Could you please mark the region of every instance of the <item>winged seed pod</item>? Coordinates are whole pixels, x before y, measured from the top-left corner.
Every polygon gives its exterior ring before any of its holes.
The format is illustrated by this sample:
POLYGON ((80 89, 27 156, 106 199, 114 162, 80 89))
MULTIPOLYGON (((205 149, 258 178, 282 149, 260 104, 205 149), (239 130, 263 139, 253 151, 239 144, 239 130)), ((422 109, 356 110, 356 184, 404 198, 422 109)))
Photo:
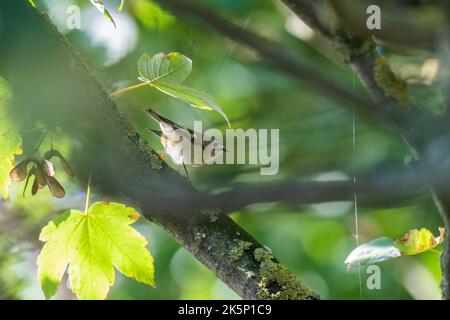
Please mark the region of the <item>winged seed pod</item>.
POLYGON ((25 193, 28 186, 29 180, 34 176, 31 193, 33 196, 37 194, 38 190, 43 188, 45 187, 47 183, 46 182, 45 175, 42 168, 40 164, 36 163, 35 164, 30 170, 29 170, 23 191, 23 196, 25 196, 25 193))
POLYGON ((39 185, 38 180, 35 176, 34 181, 32 187, 32 193, 33 197, 38 191, 39 189, 39 185))
POLYGON ((18 182, 22 181, 26 178, 25 186, 23 192, 24 196, 30 180, 34 175, 31 193, 34 195, 41 189, 48 186, 53 197, 58 198, 63 198, 65 195, 65 190, 61 184, 55 179, 55 169, 54 165, 50 160, 54 157, 59 158, 61 165, 69 176, 73 177, 74 173, 70 165, 60 152, 52 149, 46 152, 42 160, 35 157, 28 157, 13 168, 10 173, 11 180, 18 182), (28 171, 27 167, 30 162, 34 163, 33 167, 28 171))
POLYGON ((39 189, 41 189, 46 186, 46 184, 45 175, 43 170, 41 166, 39 165, 37 165, 34 167, 36 180, 38 181, 39 189))
POLYGON ((23 181, 26 177, 27 179, 27 168, 28 164, 31 160, 31 158, 26 158, 26 159, 22 161, 13 168, 10 172, 9 176, 11 180, 18 182, 23 181))
POLYGON ((61 165, 66 172, 70 177, 74 177, 74 173, 72 168, 71 167, 68 162, 59 151, 53 149, 48 151, 47 151, 44 156, 44 159, 49 160, 50 160, 54 157, 55 157, 59 158, 61 165))
POLYGON ((46 181, 46 182, 53 197, 58 198, 63 198, 65 195, 65 191, 63 187, 61 185, 54 177, 46 175, 45 177, 46 181))
POLYGON ((27 177, 23 191, 23 196, 25 196, 25 193, 30 179, 35 173, 34 168, 32 168, 28 173, 27 177))
POLYGON ((53 177, 55 175, 55 171, 54 166, 52 162, 46 159, 43 160, 43 165, 45 169, 45 174, 51 177, 53 177))

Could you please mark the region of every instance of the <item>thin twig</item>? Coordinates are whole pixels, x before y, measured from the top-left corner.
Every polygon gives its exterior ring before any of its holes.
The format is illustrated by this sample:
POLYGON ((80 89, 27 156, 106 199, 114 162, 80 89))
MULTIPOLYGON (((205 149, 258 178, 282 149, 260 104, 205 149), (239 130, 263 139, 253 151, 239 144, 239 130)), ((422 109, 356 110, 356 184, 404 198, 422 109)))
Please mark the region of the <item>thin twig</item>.
POLYGON ((87 214, 90 206, 91 188, 91 180, 92 174, 90 171, 87 185, 86 200, 85 205, 85 209, 84 213, 87 214))
MULTIPOLYGON (((269 185, 247 186, 236 186, 231 190, 204 198, 201 204, 213 207, 220 207, 226 212, 236 211, 253 204, 280 202, 290 205, 301 205, 340 201, 354 201, 355 186, 351 180, 341 181, 308 181, 300 182, 292 181, 269 185)), ((359 204, 369 206, 396 206, 428 193, 427 185, 431 180, 442 185, 447 184, 448 175, 442 175, 441 179, 437 174, 429 172, 421 174, 386 174, 386 178, 375 177, 371 178, 361 178, 357 184, 358 200, 359 204)))
POLYGON ((140 83, 135 85, 124 88, 119 89, 114 91, 110 93, 110 97, 111 95, 113 97, 126 92, 142 87, 147 86, 150 84, 146 82, 142 83, 140 83))

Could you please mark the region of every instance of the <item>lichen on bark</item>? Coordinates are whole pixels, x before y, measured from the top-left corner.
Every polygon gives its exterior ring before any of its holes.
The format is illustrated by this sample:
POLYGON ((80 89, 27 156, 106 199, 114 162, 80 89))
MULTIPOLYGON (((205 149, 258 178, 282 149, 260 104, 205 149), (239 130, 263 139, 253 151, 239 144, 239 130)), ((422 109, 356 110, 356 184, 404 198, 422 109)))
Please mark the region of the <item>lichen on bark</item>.
POLYGON ((292 273, 286 267, 275 261, 271 253, 261 247, 254 250, 254 257, 256 261, 260 262, 260 268, 259 272, 260 278, 259 289, 257 294, 260 299, 279 300, 316 300, 320 297, 310 289, 303 285, 297 277, 292 273))
POLYGON ((245 251, 250 249, 252 247, 253 243, 251 242, 239 240, 235 246, 230 250, 229 255, 231 260, 233 261, 237 261, 241 258, 245 251))
POLYGON ((361 56, 367 54, 371 54, 374 50, 375 47, 373 42, 368 40, 363 37, 355 37, 357 36, 350 37, 345 31, 341 29, 336 29, 333 34, 333 43, 335 46, 342 54, 346 63, 350 63, 355 57, 361 56))
POLYGON ((378 85, 383 91, 385 95, 394 99, 403 106, 409 106, 411 103, 408 93, 408 86, 406 82, 395 74, 390 67, 385 57, 380 57, 375 61, 374 72, 375 80, 378 85))

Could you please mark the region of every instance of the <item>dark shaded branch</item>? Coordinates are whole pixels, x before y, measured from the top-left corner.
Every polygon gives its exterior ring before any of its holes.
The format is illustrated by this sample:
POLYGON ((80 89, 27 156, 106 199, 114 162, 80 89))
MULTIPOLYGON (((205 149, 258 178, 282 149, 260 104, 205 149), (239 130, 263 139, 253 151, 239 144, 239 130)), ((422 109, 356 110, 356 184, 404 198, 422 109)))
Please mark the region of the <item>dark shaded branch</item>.
POLYGON ((274 67, 282 70, 301 80, 310 85, 339 98, 366 106, 370 105, 370 101, 353 93, 345 87, 340 85, 319 73, 314 69, 307 65, 305 65, 288 54, 282 49, 280 44, 266 39, 248 30, 243 28, 232 22, 227 20, 215 12, 195 3, 197 1, 175 0, 167 1, 161 0, 157 1, 163 6, 174 12, 182 20, 190 16, 199 19, 202 23, 235 41, 236 41, 256 51, 274 67))
POLYGON ((391 97, 387 96, 383 88, 377 82, 375 72, 376 59, 374 49, 374 45, 369 37, 365 38, 354 37, 348 34, 344 26, 332 28, 321 21, 316 11, 316 6, 313 1, 307 0, 280 0, 287 6, 300 18, 306 22, 313 30, 326 39, 330 41, 333 46, 342 53, 344 59, 350 65, 366 88, 375 105, 376 112, 381 114, 384 121, 394 126, 396 130, 404 139, 409 144, 416 156, 418 151, 423 149, 426 143, 426 135, 425 128, 427 128, 430 120, 426 115, 420 114, 413 109, 408 109, 401 105, 398 101, 391 97))
MULTIPOLYGON (((14 94, 14 112, 29 126, 39 123, 52 127, 61 127, 63 131, 73 142, 74 149, 70 158, 76 174, 84 182, 89 172, 93 171, 93 187, 116 198, 125 198, 141 207, 145 216, 161 226, 241 297, 248 299, 275 299, 279 298, 302 299, 318 298, 316 294, 304 286, 272 257, 260 253, 266 251, 258 242, 219 210, 193 210, 196 206, 195 200, 200 199, 199 193, 174 171, 165 165, 133 128, 89 70, 80 57, 63 36, 58 33, 45 16, 40 15, 25 1, 1 1, 0 6, 2 21, 0 28, 0 74, 11 83, 14 94), (270 262, 277 265, 268 282, 262 276, 262 267, 270 262), (236 254, 236 248, 242 248, 243 243, 245 249, 236 254)), ((24 133, 25 142, 30 137, 24 133)))
MULTIPOLYGON (((191 0, 173 0, 169 1, 155 0, 175 14, 182 20, 192 21, 188 18, 193 18, 223 35, 255 51, 264 59, 266 63, 299 81, 304 85, 310 86, 318 91, 334 97, 341 101, 343 107, 357 106, 356 111, 360 116, 370 121, 378 120, 378 125, 391 132, 399 133, 403 136, 408 137, 408 143, 416 149, 423 145, 422 138, 414 133, 419 130, 419 124, 424 123, 424 116, 416 114, 413 110, 408 112, 402 108, 397 108, 398 104, 394 99, 371 100, 359 95, 322 74, 318 70, 304 64, 284 50, 281 44, 268 40, 226 19, 212 10, 191 0)), ((320 34, 328 38, 332 37, 334 33, 326 25, 322 24, 319 18, 314 13, 315 7, 312 2, 304 0, 297 1, 293 0, 282 1, 294 9, 296 13, 301 13, 304 20, 309 23, 320 34)), ((357 69, 365 64, 356 59, 352 65, 357 69)), ((371 86, 372 84, 364 83, 371 86)))
MULTIPOLYGON (((411 6, 411 2, 403 1, 392 1, 374 0, 369 4, 378 5, 382 11, 382 28, 379 30, 369 30, 366 25, 368 15, 365 14, 368 3, 363 1, 340 1, 332 0, 328 3, 332 4, 335 12, 341 21, 341 25, 343 25, 353 34, 359 34, 368 37, 372 37, 391 48, 398 49, 430 49, 434 47, 438 41, 441 30, 445 28, 438 20, 430 21, 424 23, 418 24, 416 20, 410 18, 411 11, 416 10, 422 5, 426 6, 426 2, 416 2, 416 6, 411 6), (397 16, 400 11, 402 13, 402 17, 397 16), (354 14, 357 10, 358 14, 354 14)), ((443 12, 448 11, 448 7, 445 8, 446 1, 434 1, 432 5, 440 5, 443 12)))
POLYGON ((425 194, 429 191, 427 187, 424 187, 424 179, 409 177, 401 177, 395 175, 388 179, 379 179, 371 181, 359 181, 356 186, 350 180, 346 181, 312 182, 290 182, 270 185, 266 185, 250 187, 236 187, 230 191, 211 196, 205 199, 205 204, 214 207, 220 207, 226 212, 236 211, 252 204, 279 202, 290 205, 301 205, 341 201, 353 201, 355 189, 358 195, 358 204, 368 206, 378 206, 387 207, 391 205, 399 205, 425 194))
MULTIPOLYGON (((384 120, 379 122, 383 126, 388 130, 396 130, 397 125, 393 122, 391 118, 386 118, 383 114, 379 112, 379 107, 374 105, 369 99, 356 93, 330 78, 322 74, 319 70, 304 64, 282 49, 282 45, 273 41, 268 40, 249 30, 243 28, 204 6, 197 4, 196 1, 186 0, 173 0, 169 1, 159 0, 155 0, 163 6, 168 9, 176 15, 179 19, 191 22, 193 18, 201 23, 215 30, 219 33, 257 52, 265 61, 269 65, 275 69, 279 70, 302 83, 302 85, 311 87, 319 92, 335 97, 341 102, 344 107, 348 107, 352 105, 357 105, 359 114, 363 117, 369 120, 384 120)), ((406 114, 406 118, 410 117, 406 114)))

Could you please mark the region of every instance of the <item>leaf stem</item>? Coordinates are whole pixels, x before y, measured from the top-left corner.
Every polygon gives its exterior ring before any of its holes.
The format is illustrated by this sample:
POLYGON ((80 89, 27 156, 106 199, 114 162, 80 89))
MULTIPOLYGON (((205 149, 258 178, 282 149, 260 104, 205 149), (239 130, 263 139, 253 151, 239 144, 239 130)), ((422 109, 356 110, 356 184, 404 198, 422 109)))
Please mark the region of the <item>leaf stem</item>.
POLYGON ((84 213, 87 214, 89 209, 90 204, 91 188, 91 182, 92 172, 90 172, 89 175, 87 187, 86 201, 85 205, 85 209, 84 213))
POLYGON ((50 141, 51 149, 53 152, 53 129, 50 129, 50 141))
POLYGON ((110 96, 116 96, 122 93, 130 91, 150 84, 149 82, 144 82, 135 85, 124 88, 119 89, 114 91, 110 93, 110 96))
POLYGON ((43 142, 50 130, 49 128, 45 128, 45 132, 43 132, 37 144, 34 149, 34 150, 36 153, 40 150, 39 149, 43 142))

